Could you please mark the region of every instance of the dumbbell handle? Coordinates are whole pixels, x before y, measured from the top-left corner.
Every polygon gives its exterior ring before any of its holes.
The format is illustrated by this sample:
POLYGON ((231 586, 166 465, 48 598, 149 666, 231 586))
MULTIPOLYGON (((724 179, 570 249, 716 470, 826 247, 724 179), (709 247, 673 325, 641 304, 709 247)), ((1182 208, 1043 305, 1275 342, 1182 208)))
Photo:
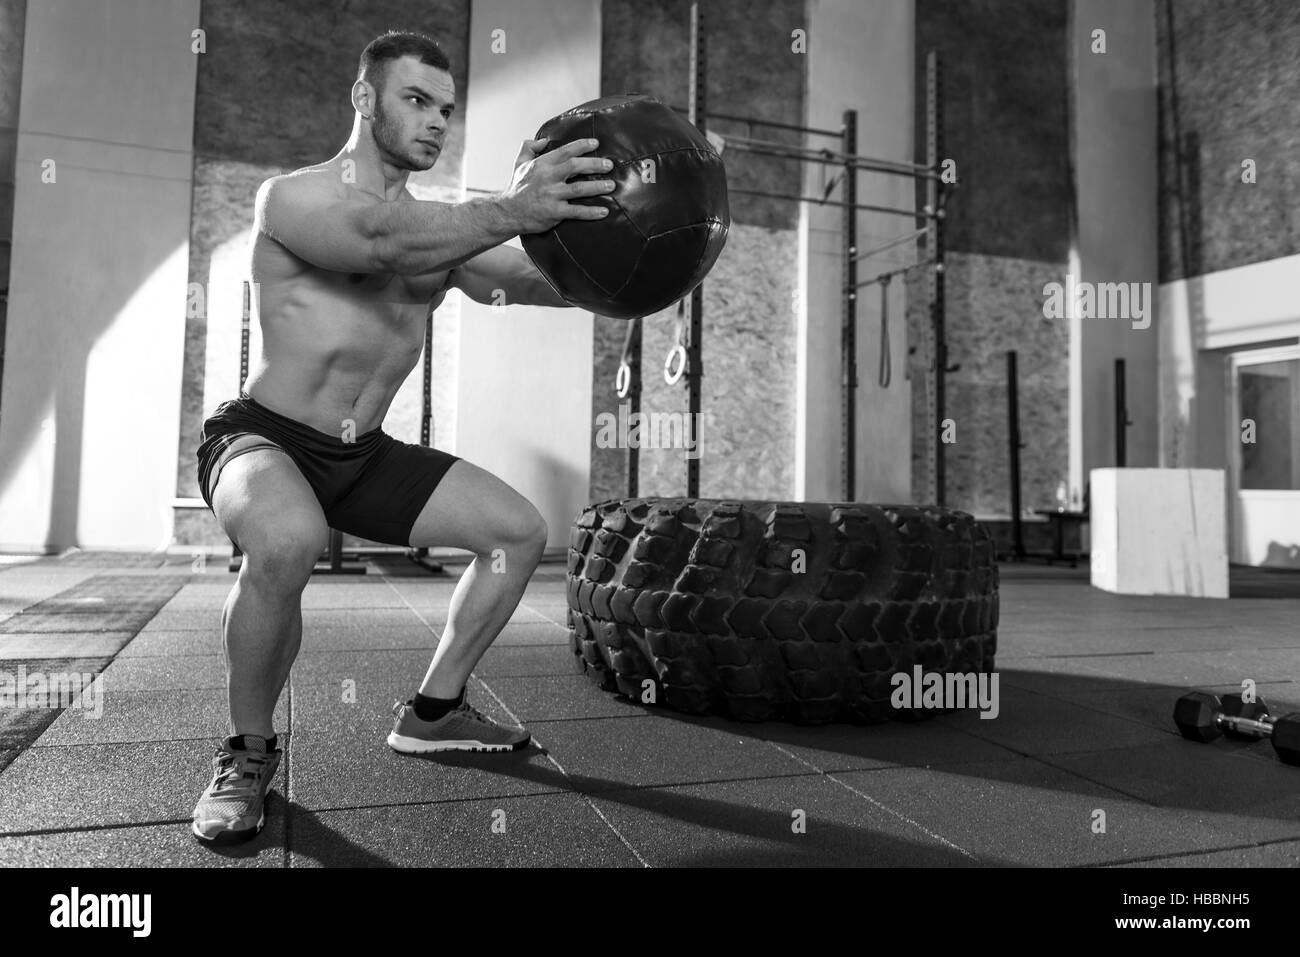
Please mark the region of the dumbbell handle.
POLYGON ((1260 720, 1253 719, 1237 716, 1230 716, 1219 713, 1215 718, 1217 726, 1221 729, 1241 734, 1251 735, 1260 738, 1266 738, 1271 736, 1273 729, 1274 719, 1267 715, 1260 720))

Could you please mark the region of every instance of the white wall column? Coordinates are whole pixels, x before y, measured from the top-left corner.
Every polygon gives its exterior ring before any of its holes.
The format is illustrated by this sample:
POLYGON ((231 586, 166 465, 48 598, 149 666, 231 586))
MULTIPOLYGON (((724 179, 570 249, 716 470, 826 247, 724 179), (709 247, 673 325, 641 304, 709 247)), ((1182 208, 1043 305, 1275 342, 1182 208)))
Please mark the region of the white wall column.
MULTIPOLYGON (((536 505, 550 526, 549 548, 566 543, 569 526, 589 498, 593 314, 572 309, 510 306, 500 311, 465 299, 461 316, 454 452, 501 477, 536 505)), ((554 115, 600 95, 600 0, 550 0, 543 4, 520 4, 511 0, 474 0, 472 7, 464 164, 468 189, 500 190, 508 184, 522 139, 531 138, 541 124, 554 115)))
POLYGON ((190 215, 196 54, 191 52, 191 32, 199 24, 200 0, 114 0, 110 3, 46 0, 27 4, 16 170, 11 281, 0 414, 0 549, 158 548, 170 540, 179 426, 190 215))

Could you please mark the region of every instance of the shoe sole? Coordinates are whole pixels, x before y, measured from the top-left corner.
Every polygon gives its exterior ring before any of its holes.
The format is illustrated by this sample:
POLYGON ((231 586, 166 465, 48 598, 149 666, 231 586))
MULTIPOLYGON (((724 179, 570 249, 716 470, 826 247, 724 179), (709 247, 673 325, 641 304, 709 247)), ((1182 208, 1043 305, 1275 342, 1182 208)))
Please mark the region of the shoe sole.
POLYGON ((519 750, 527 746, 531 740, 531 735, 514 744, 495 745, 471 740, 445 740, 433 741, 408 737, 391 732, 386 741, 392 749, 401 753, 412 754, 420 754, 444 751, 503 752, 519 750))
POLYGON ((212 834, 206 834, 201 831, 197 821, 193 822, 191 828, 193 834, 201 841, 207 844, 229 845, 242 843, 253 839, 263 830, 266 820, 266 813, 264 808, 255 827, 251 829, 225 829, 212 834))

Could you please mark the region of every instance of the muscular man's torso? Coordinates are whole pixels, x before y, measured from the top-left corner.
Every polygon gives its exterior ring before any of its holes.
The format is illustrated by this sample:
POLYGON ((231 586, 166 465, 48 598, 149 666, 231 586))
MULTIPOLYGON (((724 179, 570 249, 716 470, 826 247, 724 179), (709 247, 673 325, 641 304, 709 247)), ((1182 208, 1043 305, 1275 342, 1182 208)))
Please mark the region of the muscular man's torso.
MULTIPOLYGON (((295 255, 263 230, 260 220, 255 224, 251 274, 259 290, 258 313, 262 336, 261 354, 253 358, 245 389, 259 404, 336 437, 350 427, 357 436, 380 425, 399 387, 417 363, 423 344, 425 315, 445 298, 448 271, 409 276, 390 274, 349 274, 320 269, 295 255)), ((349 186, 327 165, 320 166, 320 175, 334 179, 340 198, 380 200, 349 186)), ((404 190, 403 201, 414 201, 404 190)))

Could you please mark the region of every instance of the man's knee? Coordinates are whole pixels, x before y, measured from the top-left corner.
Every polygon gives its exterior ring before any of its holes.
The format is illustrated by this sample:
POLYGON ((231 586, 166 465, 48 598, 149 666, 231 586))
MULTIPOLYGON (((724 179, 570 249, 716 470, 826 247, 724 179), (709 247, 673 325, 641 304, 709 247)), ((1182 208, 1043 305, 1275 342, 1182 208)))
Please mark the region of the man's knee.
POLYGON ((492 548, 502 547, 508 550, 530 555, 540 556, 545 547, 549 532, 547 523, 538 510, 529 503, 525 502, 501 516, 496 532, 497 544, 492 548))
POLYGON ((247 573, 256 582, 279 591, 298 593, 305 587, 327 543, 328 531, 323 524, 299 521, 272 523, 242 538, 240 545, 247 573))

